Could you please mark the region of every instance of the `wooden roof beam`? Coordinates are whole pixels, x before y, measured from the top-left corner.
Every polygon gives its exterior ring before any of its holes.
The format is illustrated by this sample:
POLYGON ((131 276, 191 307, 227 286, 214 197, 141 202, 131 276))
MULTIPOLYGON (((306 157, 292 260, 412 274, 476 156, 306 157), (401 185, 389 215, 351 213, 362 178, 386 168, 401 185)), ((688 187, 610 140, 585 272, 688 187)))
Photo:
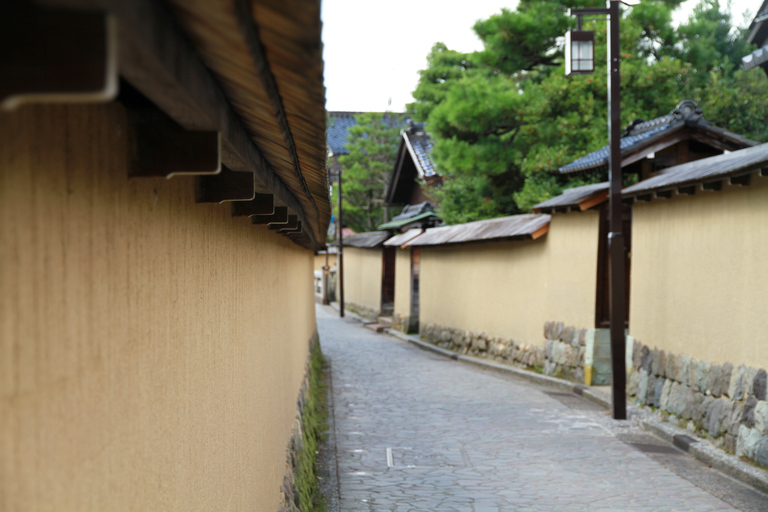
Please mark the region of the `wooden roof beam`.
POLYGON ((220 203, 232 201, 251 201, 255 196, 255 187, 254 174, 251 172, 237 172, 224 167, 218 175, 212 176, 202 176, 197 178, 196 183, 196 203, 220 203))
POLYGON ((3 2, 0 6, 0 58, 0 108, 10 111, 25 103, 107 102, 114 99, 118 90, 117 52, 117 27, 114 19, 104 12, 75 11, 64 9, 51 9, 37 6, 27 1, 16 0, 3 2))
POLYGON ((249 201, 238 201, 232 203, 232 216, 235 217, 240 216, 271 215, 275 213, 275 207, 274 196, 271 194, 255 194, 253 199, 249 201))
POLYGON ((285 229, 289 230, 293 230, 297 228, 299 223, 297 215, 288 215, 286 222, 273 222, 268 224, 268 229, 273 231, 285 229))
MULTIPOLYGON (((221 138, 221 162, 232 170, 250 170, 256 177, 257 193, 273 193, 278 201, 291 209, 308 226, 303 206, 282 181, 253 141, 216 80, 197 53, 165 4, 151 0, 36 0, 47 7, 70 8, 85 11, 106 11, 117 20, 120 55, 119 72, 131 84, 181 126, 190 131, 220 132, 221 138)), ((318 249, 322 246, 317 240, 323 235, 309 230, 307 248, 318 249)))
POLYGON ((262 224, 279 223, 284 223, 288 221, 288 208, 283 206, 273 208, 275 213, 268 215, 255 215, 251 216, 251 220, 252 224, 258 225, 262 224))
POLYGON ((217 131, 191 131, 184 129, 160 110, 154 107, 134 108, 127 106, 126 110, 128 122, 129 136, 132 140, 129 177, 159 177, 170 178, 176 175, 215 175, 221 172, 220 149, 221 141, 217 131))

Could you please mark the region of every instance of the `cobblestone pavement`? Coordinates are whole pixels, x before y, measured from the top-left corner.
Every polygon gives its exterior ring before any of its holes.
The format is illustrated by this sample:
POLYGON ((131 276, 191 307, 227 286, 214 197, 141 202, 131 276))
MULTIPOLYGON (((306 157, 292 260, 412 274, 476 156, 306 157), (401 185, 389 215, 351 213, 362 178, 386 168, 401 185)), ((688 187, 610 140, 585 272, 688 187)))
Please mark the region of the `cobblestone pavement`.
MULTIPOLYGON (((331 365, 341 511, 440 511, 483 512, 512 511, 581 512, 636 511, 651 512, 694 511, 699 512, 739 510, 692 483, 697 478, 680 477, 687 471, 704 474, 707 468, 691 469, 697 463, 626 422, 613 422, 604 410, 578 397, 559 393, 523 381, 464 365, 419 349, 390 336, 373 333, 350 319, 338 319, 338 313, 327 307, 318 307, 318 324, 322 347, 331 365), (670 465, 664 464, 664 458, 677 461, 670 465), (675 464, 686 467, 676 473, 675 464)), ((700 477, 698 483, 719 496, 736 495, 728 501, 739 506, 739 496, 747 496, 745 510, 768 510, 764 497, 718 474, 715 478, 700 477)))

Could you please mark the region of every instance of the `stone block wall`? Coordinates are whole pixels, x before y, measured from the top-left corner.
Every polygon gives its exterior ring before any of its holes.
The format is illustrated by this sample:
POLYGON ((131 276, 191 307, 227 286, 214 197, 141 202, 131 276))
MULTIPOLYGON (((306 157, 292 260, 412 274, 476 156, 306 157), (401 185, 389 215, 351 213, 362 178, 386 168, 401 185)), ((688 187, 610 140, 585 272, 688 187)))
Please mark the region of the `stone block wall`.
POLYGON ((581 383, 585 383, 585 358, 588 329, 580 329, 570 326, 566 326, 561 322, 546 322, 544 327, 545 343, 545 360, 543 370, 545 375, 561 378, 571 381, 581 383))
POLYGON ((764 466, 768 466, 768 426, 767 375, 765 369, 757 369, 743 365, 735 367, 728 362, 720 365, 698 360, 688 355, 667 353, 663 350, 652 348, 635 341, 632 354, 632 366, 627 389, 628 395, 636 397, 637 404, 657 408, 673 422, 700 436, 712 440, 713 444, 730 453, 749 458, 764 466))
POLYGON ((397 313, 393 313, 392 320, 392 328, 402 332, 407 333, 414 331, 418 328, 418 325, 414 325, 413 319, 409 316, 403 315, 397 313))
POLYGON ((499 362, 514 364, 536 371, 541 372, 545 361, 544 347, 521 343, 497 337, 488 336, 482 332, 474 332, 458 329, 422 323, 420 327, 420 335, 422 339, 438 346, 461 353, 485 358, 499 362))
POLYGON ((380 312, 369 307, 349 302, 345 302, 345 309, 354 313, 367 320, 373 321, 377 320, 380 312))

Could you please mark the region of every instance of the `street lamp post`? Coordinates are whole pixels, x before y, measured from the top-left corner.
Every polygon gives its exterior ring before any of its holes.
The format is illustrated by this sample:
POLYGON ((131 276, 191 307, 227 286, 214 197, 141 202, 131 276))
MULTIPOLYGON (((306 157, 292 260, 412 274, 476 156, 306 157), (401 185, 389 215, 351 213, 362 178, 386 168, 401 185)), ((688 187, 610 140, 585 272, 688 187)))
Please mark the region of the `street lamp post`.
POLYGON ((338 177, 338 249, 337 260, 338 264, 337 269, 338 274, 337 279, 339 295, 340 317, 344 318, 344 313, 345 305, 344 301, 343 256, 343 233, 342 210, 342 172, 339 168, 338 177))
MULTIPOLYGON (((626 348, 625 323, 627 316, 626 306, 624 258, 625 243, 622 224, 622 202, 621 198, 622 180, 620 145, 621 128, 620 111, 620 19, 619 0, 608 0, 606 8, 588 8, 570 9, 569 14, 578 16, 578 25, 581 30, 581 17, 587 15, 607 15, 609 19, 608 40, 608 59, 609 137, 610 156, 609 161, 609 208, 610 232, 608 236, 609 261, 611 365, 612 371, 612 419, 626 419, 626 348)), ((581 35, 576 37, 572 36, 566 38, 568 44, 566 48, 567 70, 575 70, 579 73, 586 73, 595 67, 585 61, 588 53, 593 56, 593 47, 587 52, 582 43, 588 39, 581 35)), ((572 71, 566 74, 577 74, 572 71)))

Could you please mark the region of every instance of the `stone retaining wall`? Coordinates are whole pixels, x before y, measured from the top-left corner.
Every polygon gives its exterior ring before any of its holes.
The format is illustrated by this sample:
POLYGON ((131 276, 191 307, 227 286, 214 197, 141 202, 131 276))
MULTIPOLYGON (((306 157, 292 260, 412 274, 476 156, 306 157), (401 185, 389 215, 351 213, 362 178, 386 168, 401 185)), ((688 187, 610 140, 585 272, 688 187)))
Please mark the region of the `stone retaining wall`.
POLYGON ((377 320, 379 315, 379 311, 369 307, 349 302, 345 302, 345 310, 350 311, 367 320, 373 321, 377 320))
POLYGON ((735 367, 729 363, 719 365, 697 360, 690 356, 670 353, 635 342, 632 354, 632 363, 627 392, 636 398, 638 404, 657 408, 671 421, 702 437, 710 438, 714 445, 738 456, 745 456, 764 466, 768 466, 768 402, 766 398, 767 371, 742 365, 735 367))
POLYGON ((556 377, 579 383, 585 383, 585 358, 588 329, 580 329, 570 326, 566 327, 562 322, 546 322, 544 327, 545 343, 545 354, 546 358, 543 369, 545 375, 556 377))
POLYGON ((545 362, 545 352, 544 347, 525 344, 497 337, 491 337, 482 332, 475 332, 429 324, 420 324, 420 335, 422 339, 438 346, 461 353, 485 358, 499 362, 512 363, 542 373, 545 362))
POLYGON ((392 320, 392 328, 396 330, 400 331, 404 333, 408 333, 410 329, 411 318, 409 316, 401 315, 397 313, 393 313, 392 320))

